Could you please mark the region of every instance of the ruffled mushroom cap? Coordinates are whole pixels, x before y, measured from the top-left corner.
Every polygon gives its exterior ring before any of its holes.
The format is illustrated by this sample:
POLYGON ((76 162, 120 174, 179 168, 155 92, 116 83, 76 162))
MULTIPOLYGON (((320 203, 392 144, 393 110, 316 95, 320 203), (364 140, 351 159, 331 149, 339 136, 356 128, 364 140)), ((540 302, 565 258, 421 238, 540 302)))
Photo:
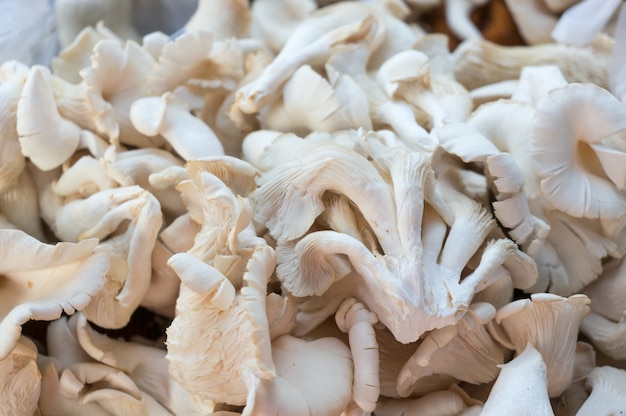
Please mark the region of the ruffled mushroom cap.
POLYGON ((169 370, 171 375, 193 398, 198 409, 211 411, 214 402, 241 405, 245 405, 250 387, 246 384, 251 376, 259 380, 271 380, 277 376, 272 356, 265 302, 267 280, 274 267, 275 261, 273 250, 267 246, 259 246, 247 262, 243 288, 237 293, 228 279, 218 270, 188 254, 176 254, 168 261, 182 280, 181 289, 177 304, 176 317, 167 331, 167 359, 170 363, 169 370))
POLYGON ((91 62, 90 58, 96 44, 100 41, 106 39, 116 39, 121 43, 122 41, 101 22, 96 25, 83 28, 73 41, 59 52, 59 55, 52 60, 52 68, 55 75, 73 84, 79 84, 82 80, 80 73, 81 70, 90 66, 91 62))
POLYGON ((280 91, 281 85, 301 66, 307 64, 311 65, 324 63, 332 52, 343 46, 361 42, 372 41, 377 31, 376 20, 367 7, 358 3, 339 3, 320 10, 302 22, 292 34, 287 42, 272 62, 266 67, 258 78, 240 88, 237 93, 236 102, 239 108, 245 113, 257 113, 263 105, 273 100, 280 91))
POLYGON ((346 409, 351 398, 353 365, 348 348, 337 338, 321 338, 311 341, 307 341, 287 335, 283 335, 272 342, 272 358, 276 368, 276 378, 261 379, 248 376, 248 383, 250 391, 242 416, 249 416, 258 414, 322 416, 339 414, 346 409))
POLYGON ((172 92, 179 86, 186 86, 206 87, 210 89, 224 88, 230 91, 235 89, 236 85, 244 76, 244 50, 234 41, 228 41, 217 43, 213 34, 205 30, 188 32, 169 42, 163 47, 156 63, 148 75, 147 92, 153 95, 161 95, 167 92, 172 92))
POLYGON ((554 415, 547 392, 547 378, 546 365, 540 353, 529 343, 523 351, 517 357, 505 364, 501 365, 501 371, 480 414, 484 416, 504 414, 514 416, 539 416, 554 415))
POLYGON ((538 102, 530 145, 534 169, 539 179, 542 193, 553 207, 574 217, 613 219, 620 217, 626 209, 626 202, 621 192, 626 185, 626 154, 624 150, 626 122, 626 108, 606 90, 591 84, 572 84, 552 90, 548 97, 538 102))
POLYGON ((152 251, 162 222, 162 215, 158 201, 148 192, 137 186, 130 186, 105 190, 94 194, 85 199, 77 199, 60 206, 54 214, 50 225, 56 235, 64 241, 75 241, 95 237, 100 239, 100 247, 111 255, 111 265, 104 288, 93 300, 84 311, 89 320, 102 327, 111 328, 119 328, 125 326, 131 315, 139 305, 150 284, 152 251))
POLYGON ((576 346, 576 340, 581 319, 589 312, 589 299, 584 295, 575 295, 565 298, 551 294, 533 294, 530 299, 517 300, 500 309, 496 315, 496 322, 501 328, 491 327, 493 336, 504 345, 520 353, 528 344, 532 344, 543 357, 547 370, 548 393, 550 397, 556 397, 565 391, 573 380, 576 346))
POLYGON ((109 257, 106 253, 94 251, 98 241, 94 239, 84 240, 76 244, 66 242, 50 245, 41 242, 21 231, 4 229, 0 231, 0 271, 3 286, 0 315, 3 319, 0 323, 0 359, 5 358, 13 349, 18 341, 22 330, 21 325, 30 320, 53 320, 59 318, 63 312, 69 315, 86 307, 102 288, 105 274, 109 268, 109 257))
POLYGON ((57 104, 63 117, 74 122, 83 128, 91 130, 107 138, 114 144, 122 143, 138 147, 157 147, 163 143, 158 139, 149 139, 134 128, 130 120, 129 112, 132 103, 146 94, 147 80, 149 72, 155 62, 151 54, 132 40, 123 44, 117 39, 103 39, 95 44, 91 58, 91 65, 80 70, 82 81, 78 84, 71 84, 59 77, 54 77, 53 81, 57 104))
POLYGON ((348 75, 340 75, 332 81, 327 80, 316 72, 308 65, 303 65, 297 69, 291 77, 283 84, 282 99, 268 105, 261 110, 260 117, 261 128, 267 130, 290 132, 303 136, 311 132, 334 132, 338 130, 362 128, 371 129, 372 125, 369 115, 367 98, 356 83, 348 75))
POLYGON ((37 405, 41 388, 41 375, 36 363, 37 355, 37 349, 34 343, 25 337, 20 337, 9 355, 0 360, 0 413, 8 415, 31 415, 36 414, 38 407, 37 405))
POLYGON ((452 376, 457 380, 477 384, 487 383, 495 378, 498 372, 498 366, 504 363, 505 357, 503 348, 495 342, 487 330, 486 324, 492 320, 496 314, 495 308, 491 305, 486 303, 473 303, 465 315, 456 325, 437 329, 431 332, 422 340, 413 356, 405 363, 398 377, 398 393, 404 397, 409 396, 420 380, 433 374, 444 374, 452 376), (461 362, 466 364, 459 367, 461 362))

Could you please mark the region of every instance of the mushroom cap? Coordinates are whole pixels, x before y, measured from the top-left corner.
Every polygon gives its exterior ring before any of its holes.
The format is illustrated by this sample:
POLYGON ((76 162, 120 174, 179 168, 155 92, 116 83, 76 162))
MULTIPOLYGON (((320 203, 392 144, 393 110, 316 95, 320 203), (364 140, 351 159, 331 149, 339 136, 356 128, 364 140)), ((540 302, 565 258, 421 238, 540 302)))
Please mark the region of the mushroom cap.
POLYGON ((349 349, 337 338, 321 338, 311 341, 307 341, 288 335, 283 335, 272 342, 272 357, 276 367, 277 377, 269 380, 250 380, 250 393, 242 415, 247 416, 259 414, 279 414, 317 416, 337 415, 346 409, 351 398, 353 365, 349 349))
POLYGON ((596 85, 572 83, 564 87, 555 89, 537 104, 537 111, 534 119, 530 144, 534 170, 539 180, 542 194, 554 208, 576 217, 615 219, 623 215, 626 210, 626 202, 620 191, 626 186, 626 152, 624 152, 626 141, 626 107, 607 91, 596 85), (615 146, 610 141, 615 139, 615 146))
POLYGON ((1 294, 0 321, 0 359, 4 358, 13 350, 21 334, 21 325, 30 320, 53 320, 59 318, 63 312, 70 315, 76 311, 85 308, 90 301, 100 290, 104 283, 104 276, 109 268, 109 256, 102 252, 95 252, 97 239, 84 240, 78 243, 63 242, 53 245, 42 243, 22 231, 3 229, 0 234, 0 272, 3 288, 1 294))

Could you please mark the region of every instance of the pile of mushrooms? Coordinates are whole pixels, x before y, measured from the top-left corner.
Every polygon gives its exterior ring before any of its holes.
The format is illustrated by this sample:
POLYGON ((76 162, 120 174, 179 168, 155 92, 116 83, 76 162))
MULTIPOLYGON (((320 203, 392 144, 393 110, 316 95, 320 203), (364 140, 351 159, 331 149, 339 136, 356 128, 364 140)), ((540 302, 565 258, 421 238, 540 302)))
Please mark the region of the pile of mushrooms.
POLYGON ((450 52, 448 36, 430 32, 420 17, 442 2, 422 0, 368 0, 318 4, 310 0, 202 0, 185 26, 172 35, 157 31, 141 36, 132 21, 130 2, 110 0, 56 1, 56 20, 62 48, 49 67, 10 59, 0 65, 0 351, 1 415, 377 415, 609 415, 626 411, 626 60, 626 7, 615 1, 506 1, 526 46, 503 46, 483 39, 470 14, 485 1, 445 0, 446 21, 461 43, 450 52), (172 321, 159 339, 114 337, 111 331, 125 328, 140 307, 172 321), (48 322, 43 341, 21 332, 31 320, 48 322))

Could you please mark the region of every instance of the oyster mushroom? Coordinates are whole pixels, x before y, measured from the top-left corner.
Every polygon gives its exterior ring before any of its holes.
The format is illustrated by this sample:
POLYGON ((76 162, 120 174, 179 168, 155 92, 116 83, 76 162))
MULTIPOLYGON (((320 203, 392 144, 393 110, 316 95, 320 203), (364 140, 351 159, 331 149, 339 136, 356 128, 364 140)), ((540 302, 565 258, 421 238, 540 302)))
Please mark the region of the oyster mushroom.
POLYGON ((329 299, 333 295, 324 293, 348 272, 346 257, 364 283, 354 285, 355 296, 380 318, 401 342, 413 342, 426 331, 455 323, 463 315, 456 312, 466 309, 476 289, 506 260, 508 268, 514 263, 520 265, 519 273, 514 271, 516 285, 533 284, 533 265, 513 248, 512 242, 505 240, 494 241, 486 247, 479 266, 463 280, 459 282, 459 274, 490 232, 492 221, 481 206, 444 186, 436 186, 427 159, 422 155, 400 148, 386 149, 382 146, 371 153, 378 165, 392 181, 388 183, 368 160, 345 147, 329 142, 316 143, 295 139, 292 151, 301 146, 303 153, 293 162, 284 164, 262 175, 259 181, 260 187, 250 195, 257 207, 255 219, 266 226, 278 243, 279 262, 276 273, 285 289, 299 297, 317 295, 329 299), (321 195, 326 190, 346 195, 357 207, 373 233, 358 239, 333 230, 322 230, 304 234, 323 210, 321 195), (428 209, 424 199, 432 203, 434 209, 428 209), (288 220, 297 213, 299 222, 288 220), (338 174, 342 174, 343 181, 335 180, 338 174), (472 235, 472 241, 467 241, 467 235, 472 235))
POLYGON ((583 404, 576 414, 580 416, 589 416, 597 414, 618 414, 626 408, 626 396, 624 393, 624 388, 626 381, 626 371, 608 366, 597 367, 588 375, 585 385, 591 389, 591 393, 589 397, 583 404))
POLYGON ((74 123, 63 118, 60 114, 54 99, 52 85, 49 71, 43 67, 36 66, 31 69, 24 85, 18 105, 17 116, 17 131, 20 137, 20 144, 23 155, 28 157, 37 167, 43 170, 50 170, 59 166, 63 163, 75 152, 79 145, 81 129, 74 123), (51 141, 51 145, 45 146, 51 141))
POLYGON ((0 374, 2 379, 0 394, 0 410, 3 414, 12 415, 29 415, 36 414, 38 401, 41 388, 41 375, 36 363, 37 355, 37 349, 34 343, 26 337, 22 336, 17 341, 14 348, 7 356, 0 360, 0 374))
POLYGON ((517 300, 503 307, 497 312, 495 321, 502 329, 492 326, 492 334, 500 343, 520 353, 530 344, 542 355, 547 371, 548 394, 551 398, 562 394, 569 386, 573 379, 576 348, 576 340, 580 321, 589 311, 589 299, 584 295, 575 295, 565 298, 551 294, 532 294, 530 300, 526 299, 517 300))
POLYGON ((540 353, 529 343, 517 357, 505 364, 501 365, 501 371, 480 414, 485 416, 506 414, 511 415, 527 415, 545 416, 554 414, 550 402, 547 391, 546 366, 540 353))
POLYGON ((98 294, 104 283, 104 277, 109 267, 109 257, 106 252, 96 251, 97 239, 87 239, 77 243, 62 242, 55 245, 49 245, 39 241, 20 230, 1 229, 0 234, 0 273, 3 285, 0 330, 2 335, 0 345, 0 359, 7 357, 13 349, 18 341, 22 330, 21 325, 30 320, 53 320, 59 318, 63 312, 69 315, 86 307, 94 296, 98 294), (25 253, 33 258, 28 262, 23 261, 25 253))
POLYGON ((620 192, 626 185, 626 171, 622 171, 626 155, 621 149, 623 141, 623 132, 626 127, 626 108, 606 90, 592 84, 571 84, 564 87, 550 91, 548 97, 537 103, 537 112, 533 122, 533 131, 531 139, 531 153, 533 160, 533 167, 538 177, 543 195, 557 209, 575 217, 613 219, 621 216, 626 208, 626 202, 620 192), (560 136, 564 139, 553 139, 560 136), (564 150, 563 143, 568 145, 564 150))
POLYGON ((498 366, 505 362, 505 352, 499 344, 495 342, 487 330, 486 324, 496 316, 495 308, 491 305, 486 303, 473 303, 468 311, 456 325, 437 329, 429 333, 420 343, 415 352, 403 366, 398 376, 398 393, 404 397, 409 396, 421 379, 434 374, 444 374, 452 376, 457 380, 477 384, 487 383, 495 378, 498 372, 498 366), (460 362, 467 363, 459 367, 460 362))
POLYGON ((377 344, 373 326, 377 321, 377 317, 353 298, 344 301, 337 311, 335 318, 339 329, 348 333, 355 371, 352 399, 364 412, 371 412, 375 409, 380 391, 380 383, 378 375, 379 356, 377 344))
POLYGON ((191 114, 186 104, 175 96, 166 92, 163 96, 142 98, 134 102, 130 110, 130 118, 136 129, 147 136, 153 136, 162 135, 183 159, 188 160, 196 158, 224 154, 223 146, 213 131, 201 120, 191 114))
POLYGON ((272 358, 276 368, 277 377, 269 379, 253 379, 248 382, 250 391, 242 416, 249 416, 258 414, 319 416, 339 414, 347 408, 351 395, 353 365, 348 348, 338 339, 329 337, 307 341, 287 335, 283 335, 272 342, 272 358), (304 372, 307 379, 301 378, 304 372))

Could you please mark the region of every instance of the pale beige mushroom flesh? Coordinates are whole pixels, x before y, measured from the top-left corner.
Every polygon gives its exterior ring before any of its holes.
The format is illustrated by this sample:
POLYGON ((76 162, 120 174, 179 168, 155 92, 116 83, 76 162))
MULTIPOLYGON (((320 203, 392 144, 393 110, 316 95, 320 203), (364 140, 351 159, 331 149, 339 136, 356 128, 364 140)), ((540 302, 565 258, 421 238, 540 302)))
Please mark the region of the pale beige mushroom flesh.
MULTIPOLYGON (((390 415, 597 415, 626 413, 626 294, 626 81, 626 8, 618 0, 197 0, 55 0, 33 0, 33 19, 18 19, 0 38, 0 51, 24 44, 15 54, 32 60, 0 62, 0 413, 10 415, 285 415, 345 416, 390 415), (168 14, 167 24, 146 33, 156 15, 146 12, 147 3, 168 14), (34 63, 51 38, 63 49, 47 51, 49 67, 34 63), (34 11, 43 2, 51 12, 45 24, 34 11)), ((15 1, 0 8, 10 20, 15 1)))

